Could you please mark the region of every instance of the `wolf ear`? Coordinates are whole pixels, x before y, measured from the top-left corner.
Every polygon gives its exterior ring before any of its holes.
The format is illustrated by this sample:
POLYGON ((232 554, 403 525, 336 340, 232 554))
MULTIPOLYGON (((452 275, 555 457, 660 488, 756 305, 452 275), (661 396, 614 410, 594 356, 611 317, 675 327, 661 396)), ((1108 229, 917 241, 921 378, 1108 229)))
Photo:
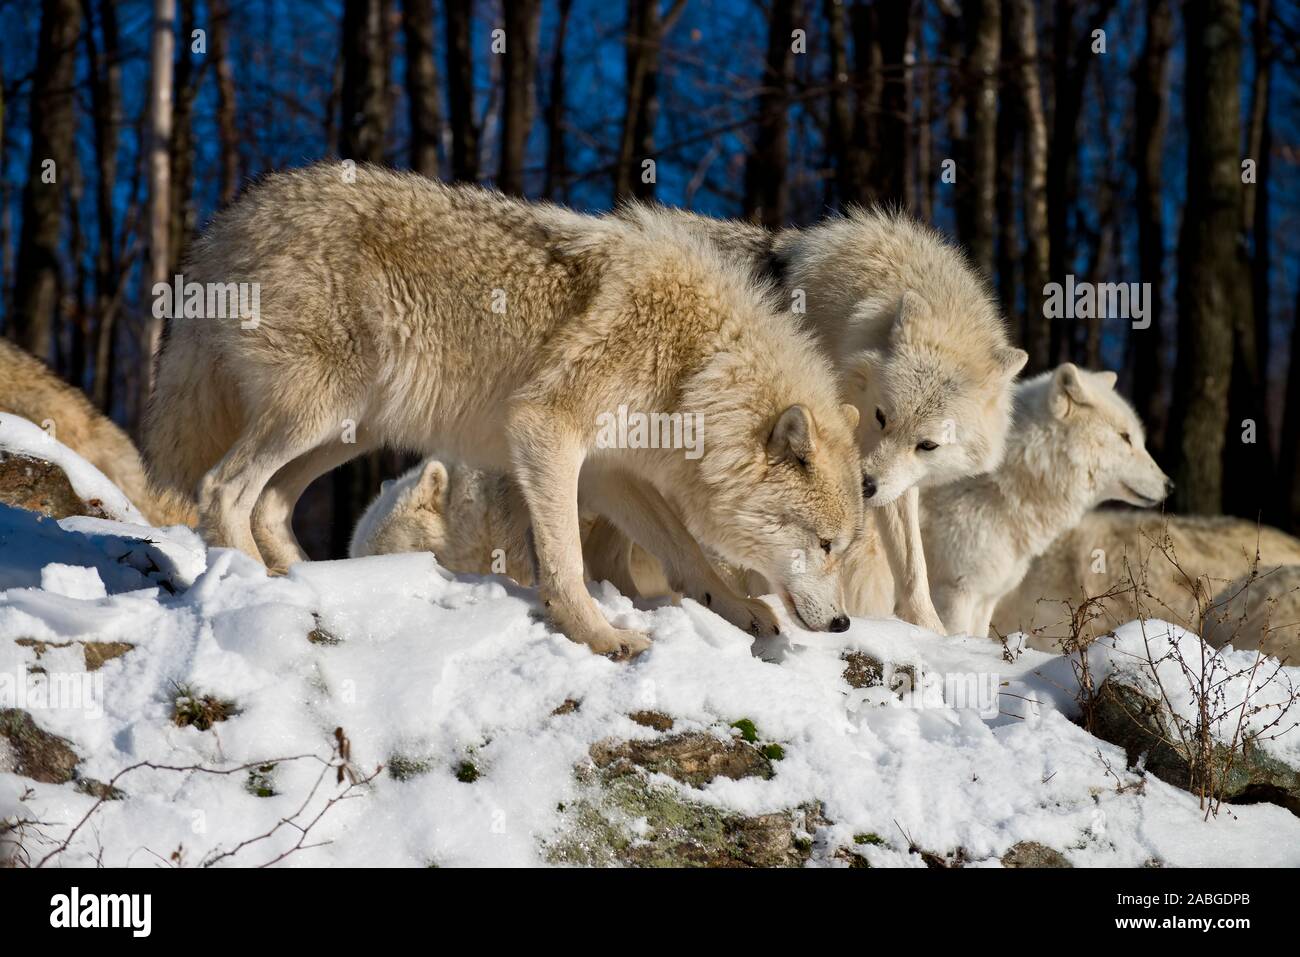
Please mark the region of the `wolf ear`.
POLYGON ((1017 348, 1005 348, 998 351, 995 359, 998 364, 1001 376, 1006 379, 1014 378, 1024 367, 1028 360, 1028 354, 1025 350, 1017 348))
POLYGON ((772 460, 793 459, 803 464, 811 455, 815 447, 814 427, 810 412, 803 405, 793 405, 781 413, 772 429, 767 444, 767 453, 772 460))
POLYGON ((842 403, 841 409, 849 425, 850 431, 856 431, 860 421, 860 412, 856 405, 849 403, 842 403))
POLYGON ((1072 363, 1064 363, 1056 369, 1053 374, 1049 397, 1049 404, 1054 417, 1063 418, 1068 414, 1071 404, 1088 405, 1090 401, 1090 396, 1077 367, 1072 363))
POLYGON ((448 485, 448 475, 445 465, 437 459, 429 459, 422 465, 418 487, 422 498, 426 501, 436 501, 440 502, 448 485))
POLYGON ((1096 373, 1096 377, 1105 388, 1114 389, 1116 385, 1118 377, 1117 372, 1106 370, 1096 373))
POLYGON ((928 302, 916 292, 909 290, 903 293, 891 332, 891 342, 907 341, 915 334, 918 327, 932 316, 932 311, 928 302))

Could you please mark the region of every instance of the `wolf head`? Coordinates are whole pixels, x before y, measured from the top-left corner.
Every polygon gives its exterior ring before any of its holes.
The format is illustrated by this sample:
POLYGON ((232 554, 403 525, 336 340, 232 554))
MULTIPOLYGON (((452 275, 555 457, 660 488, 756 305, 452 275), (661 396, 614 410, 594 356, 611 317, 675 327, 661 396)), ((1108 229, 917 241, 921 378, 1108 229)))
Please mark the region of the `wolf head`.
POLYGON ((1089 508, 1107 501, 1121 501, 1141 507, 1152 507, 1164 499, 1173 485, 1146 449, 1142 422, 1132 408, 1114 389, 1117 377, 1114 372, 1089 372, 1069 363, 1020 384, 1016 402, 1017 425, 1023 424, 1038 437, 1027 441, 1024 455, 1035 462, 1045 481, 1068 479, 1073 494, 1082 496, 1089 508))
POLYGON ((451 534, 446 517, 449 482, 448 470, 440 461, 431 458, 424 461, 395 480, 384 483, 383 491, 368 507, 358 522, 349 549, 350 557, 401 552, 430 551, 442 561, 451 534))
MULTIPOLYGON (((913 485, 935 485, 991 470, 1001 461, 1011 412, 1011 382, 1028 359, 1025 351, 1001 345, 964 352, 935 333, 932 305, 918 293, 907 290, 898 302, 886 346, 853 352, 842 364, 848 397, 861 412, 857 435, 862 454, 863 491, 869 506, 887 505, 913 485)), ((862 303, 860 309, 875 308, 869 303, 862 303)))
POLYGON ((759 573, 767 580, 801 625, 811 630, 845 631, 849 626, 841 590, 839 565, 863 526, 861 482, 854 431, 858 417, 856 407, 832 403, 796 404, 755 416, 736 417, 733 429, 717 413, 706 418, 713 426, 701 464, 710 493, 706 515, 687 516, 689 525, 707 526, 701 535, 724 560, 759 573))

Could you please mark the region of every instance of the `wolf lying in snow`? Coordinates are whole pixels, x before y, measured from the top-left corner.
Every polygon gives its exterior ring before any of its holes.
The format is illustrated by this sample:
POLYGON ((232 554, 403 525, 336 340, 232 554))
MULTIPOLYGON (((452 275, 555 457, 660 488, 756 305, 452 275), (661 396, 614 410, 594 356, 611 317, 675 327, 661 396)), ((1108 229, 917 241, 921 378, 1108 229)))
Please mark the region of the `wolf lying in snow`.
POLYGON ((12 413, 37 424, 92 464, 117 486, 153 525, 194 524, 193 506, 182 497, 152 488, 137 450, 128 436, 90 402, 83 392, 62 380, 40 360, 0 337, 0 412, 12 413))
POLYGON ((813 227, 770 232, 758 226, 631 204, 618 214, 632 223, 657 223, 665 214, 687 224, 755 274, 779 278, 779 310, 799 312, 805 306, 807 323, 836 366, 842 397, 858 408, 864 491, 869 505, 880 506, 881 541, 896 585, 895 610, 901 618, 940 632, 942 625, 932 603, 919 522, 919 489, 990 471, 1000 462, 1010 417, 1012 381, 1027 360, 1027 353, 1012 346, 991 292, 959 252, 937 232, 905 216, 856 210, 813 227))
MULTIPOLYGON (((475 469, 428 458, 385 487, 359 519, 349 547, 350 557, 420 551, 432 552, 442 566, 454 572, 477 574, 504 574, 527 586, 535 581, 527 539, 528 521, 527 505, 514 482, 506 474, 475 469)), ((627 549, 627 554, 596 559, 592 564, 620 569, 629 577, 613 582, 623 594, 655 597, 671 592, 656 561, 620 534, 611 536, 607 519, 585 514, 580 520, 584 557, 610 547, 627 549)))
POLYGON ((714 572, 696 541, 772 580, 799 619, 812 630, 848 628, 838 597, 837 561, 862 524, 862 483, 854 437, 858 411, 837 401, 833 369, 791 317, 774 312, 750 277, 670 217, 646 213, 636 225, 518 201, 474 187, 441 185, 419 176, 336 164, 271 175, 218 215, 194 245, 186 282, 256 282, 260 289, 260 319, 253 323, 176 317, 163 348, 146 424, 147 458, 159 479, 180 490, 197 489, 202 532, 211 544, 234 546, 278 569, 304 557, 291 530, 292 507, 310 481, 364 451, 389 446, 442 454, 471 465, 511 472, 528 504, 544 603, 560 631, 599 652, 621 654, 648 647, 645 635, 611 627, 585 589, 579 525, 579 477, 593 509, 619 523, 699 599, 742 627, 776 631, 776 619, 764 603, 735 594, 714 572), (698 459, 672 449, 596 448, 598 417, 619 408, 703 415, 706 452, 698 459))
POLYGON ((996 606, 992 625, 1000 635, 1023 630, 1031 647, 1059 653, 1061 639, 1071 636, 1070 606, 1078 607, 1084 599, 1117 592, 1101 602, 1096 619, 1084 623, 1079 637, 1089 641, 1142 614, 1196 629, 1197 603, 1189 590, 1200 580, 1204 598, 1218 593, 1230 582, 1249 572, 1259 554, 1258 572, 1262 575, 1282 565, 1300 564, 1300 541, 1278 530, 1237 518, 1164 515, 1105 510, 1090 513, 1033 562, 1021 583, 996 606), (1134 577, 1144 586, 1139 601, 1129 584, 1134 577))
POLYGON ((1157 504, 1169 493, 1170 481, 1146 450, 1142 424, 1132 407, 1114 391, 1116 376, 1110 372, 1087 372, 1069 363, 1016 385, 1014 421, 1003 464, 992 472, 922 492, 922 532, 936 606, 949 634, 987 635, 996 603, 1017 586, 1035 557, 1097 505, 1113 499, 1148 508, 1157 504))
POLYGON ((1206 622, 1205 641, 1216 649, 1230 644, 1237 650, 1256 650, 1277 658, 1285 664, 1300 667, 1300 565, 1286 565, 1253 577, 1249 572, 1230 584, 1215 597, 1206 622))

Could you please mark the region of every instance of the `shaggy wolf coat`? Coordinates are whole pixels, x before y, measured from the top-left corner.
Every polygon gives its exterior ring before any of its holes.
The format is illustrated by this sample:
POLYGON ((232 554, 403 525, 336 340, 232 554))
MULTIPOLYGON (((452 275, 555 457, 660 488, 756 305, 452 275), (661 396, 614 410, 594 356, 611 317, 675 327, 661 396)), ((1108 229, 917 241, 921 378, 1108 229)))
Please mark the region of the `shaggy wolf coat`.
POLYGON ((159 478, 182 490, 197 488, 202 530, 211 544, 234 546, 279 568, 303 557, 289 525, 294 503, 310 480, 369 449, 389 445, 512 473, 530 512, 543 600, 560 631, 600 652, 619 654, 646 648, 646 636, 610 626, 585 590, 579 526, 579 476, 594 507, 659 558, 673 579, 732 621, 757 631, 776 630, 770 608, 729 590, 703 556, 697 538, 731 561, 763 571, 810 629, 847 628, 838 595, 836 562, 862 524, 861 478, 853 435, 858 412, 837 402, 834 371, 792 319, 771 311, 760 288, 709 244, 664 216, 645 215, 637 226, 517 201, 476 187, 443 185, 415 175, 333 163, 269 176, 220 214, 195 243, 185 282, 260 284, 258 321, 175 318, 162 351, 146 428, 147 458, 159 478), (705 452, 697 459, 676 448, 598 448, 600 420, 620 409, 703 416, 705 452))
POLYGON ((1127 511, 1102 510, 1090 513, 1033 562, 1021 583, 997 604, 992 625, 1001 634, 1024 631, 1031 647, 1059 653, 1061 639, 1071 637, 1071 607, 1077 608, 1085 597, 1109 596, 1099 603, 1096 617, 1083 623, 1079 638, 1089 641, 1142 614, 1196 629, 1197 603, 1188 587, 1199 580, 1207 598, 1252 569, 1258 550, 1260 575, 1283 565, 1300 564, 1300 540, 1269 527, 1236 518, 1164 515, 1127 511), (1143 586, 1140 605, 1128 584, 1135 577, 1143 586))
POLYGON ((895 612, 907 620, 939 632, 943 628, 931 599, 919 521, 919 489, 990 471, 1000 463, 1010 418, 1012 381, 1027 360, 1027 354, 1011 345, 1003 319, 988 288, 961 253, 934 230, 906 216, 879 211, 854 210, 813 227, 772 232, 744 223, 632 205, 619 212, 629 222, 656 222, 665 214, 689 225, 754 274, 778 278, 777 308, 804 320, 836 367, 843 399, 859 409, 858 437, 868 505, 878 506, 881 540, 896 586, 895 612))

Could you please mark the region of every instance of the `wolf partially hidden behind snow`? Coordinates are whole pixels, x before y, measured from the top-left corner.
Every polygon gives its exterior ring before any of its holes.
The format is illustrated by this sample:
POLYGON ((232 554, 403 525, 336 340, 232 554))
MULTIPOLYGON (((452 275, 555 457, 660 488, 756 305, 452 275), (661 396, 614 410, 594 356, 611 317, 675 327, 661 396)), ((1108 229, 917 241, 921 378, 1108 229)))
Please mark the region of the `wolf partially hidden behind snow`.
POLYGON ((838 402, 833 369, 791 317, 773 312, 759 287, 708 243, 666 216, 644 215, 635 225, 511 199, 476 187, 442 185, 414 175, 333 163, 269 176, 217 216, 193 246, 186 282, 258 282, 262 308, 255 324, 176 317, 164 345, 146 425, 147 458, 157 478, 181 490, 197 489, 202 532, 211 544, 234 546, 278 569, 304 557, 290 527, 294 503, 313 478, 368 450, 387 446, 443 455, 475 466, 511 472, 528 506, 543 601, 560 631, 601 653, 630 654, 648 647, 647 636, 608 623, 584 587, 578 492, 660 560, 673 581, 734 623, 759 633, 778 630, 767 604, 735 593, 713 570, 697 542, 770 578, 802 624, 815 630, 848 628, 838 595, 837 561, 862 526, 862 481, 854 439, 858 410, 838 402), (599 417, 623 406, 649 412, 701 414, 705 423, 705 455, 694 460, 673 449, 596 448, 599 417))
POLYGON ((902 214, 855 209, 811 227, 773 232, 751 224, 632 204, 617 214, 631 223, 655 223, 668 215, 702 235, 753 274, 778 280, 774 292, 777 308, 801 316, 835 366, 842 399, 859 409, 858 430, 865 496, 880 524, 880 541, 895 583, 894 611, 904 619, 939 632, 944 628, 932 602, 919 518, 919 490, 993 470, 1001 460, 1010 419, 1012 383, 1028 356, 1010 343, 1003 318, 985 282, 940 233, 902 214))

